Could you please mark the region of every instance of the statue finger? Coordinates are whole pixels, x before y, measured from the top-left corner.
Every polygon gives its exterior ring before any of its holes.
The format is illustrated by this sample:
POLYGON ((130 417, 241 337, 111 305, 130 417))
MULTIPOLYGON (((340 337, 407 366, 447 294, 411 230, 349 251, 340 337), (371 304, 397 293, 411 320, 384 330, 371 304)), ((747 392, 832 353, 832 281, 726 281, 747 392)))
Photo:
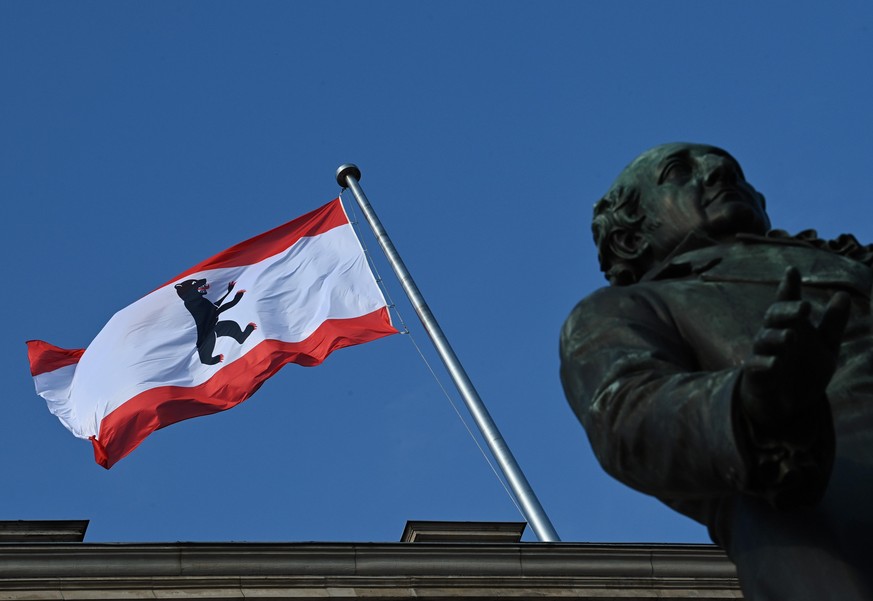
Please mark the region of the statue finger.
POLYGON ((759 355, 755 354, 745 360, 743 366, 745 373, 753 377, 757 377, 769 372, 772 372, 777 369, 778 358, 774 356, 759 355))
POLYGON ((801 299, 801 276, 799 271, 792 266, 787 268, 777 291, 777 301, 792 301, 801 299))
POLYGON ((796 341, 796 333, 790 329, 783 329, 765 328, 758 333, 753 345, 753 349, 756 355, 777 355, 781 354, 796 341))
POLYGON ((785 326, 797 321, 808 319, 811 311, 811 306, 808 301, 795 300, 778 302, 771 305, 765 314, 764 321, 766 326, 771 327, 776 327, 785 326))
POLYGON ((851 302, 850 296, 845 292, 839 292, 832 296, 825 310, 822 318, 817 329, 827 347, 833 350, 838 348, 850 314, 851 302))

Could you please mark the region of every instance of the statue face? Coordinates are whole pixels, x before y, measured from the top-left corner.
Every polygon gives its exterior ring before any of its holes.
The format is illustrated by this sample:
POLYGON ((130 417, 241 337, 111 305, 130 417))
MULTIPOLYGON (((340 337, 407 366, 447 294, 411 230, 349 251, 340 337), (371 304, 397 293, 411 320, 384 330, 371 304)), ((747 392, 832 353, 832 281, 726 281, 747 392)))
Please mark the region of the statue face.
POLYGON ((657 226, 645 233, 656 261, 665 258, 694 230, 720 241, 729 239, 738 233, 764 234, 771 226, 764 205, 764 198, 746 181, 740 165, 730 154, 716 147, 683 143, 659 146, 641 155, 622 174, 619 179, 631 178, 640 193, 641 209, 657 226))

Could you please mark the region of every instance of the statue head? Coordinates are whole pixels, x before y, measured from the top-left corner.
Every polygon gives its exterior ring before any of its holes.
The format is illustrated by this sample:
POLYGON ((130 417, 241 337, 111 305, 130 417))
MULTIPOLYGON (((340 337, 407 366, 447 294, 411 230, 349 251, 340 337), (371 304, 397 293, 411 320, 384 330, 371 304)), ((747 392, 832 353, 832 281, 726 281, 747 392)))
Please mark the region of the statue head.
POLYGON ((764 234, 771 226, 765 210, 765 198, 746 181, 739 163, 725 151, 713 146, 684 143, 670 143, 652 148, 638 157, 623 170, 604 197, 595 204, 592 228, 601 268, 612 285, 628 285, 634 283, 653 265, 666 258, 693 232, 716 243, 727 241, 739 233, 764 234))

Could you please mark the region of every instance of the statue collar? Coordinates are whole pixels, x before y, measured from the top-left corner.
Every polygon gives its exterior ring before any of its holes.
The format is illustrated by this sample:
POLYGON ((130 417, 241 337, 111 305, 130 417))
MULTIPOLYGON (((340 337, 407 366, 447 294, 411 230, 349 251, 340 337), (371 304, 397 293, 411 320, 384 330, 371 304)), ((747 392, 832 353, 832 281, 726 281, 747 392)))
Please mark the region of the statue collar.
POLYGON ((776 284, 781 281, 788 266, 794 266, 800 271, 804 285, 846 289, 868 298, 873 284, 873 270, 863 263, 828 249, 813 245, 794 237, 767 236, 740 234, 732 242, 720 243, 707 236, 693 232, 663 261, 652 268, 641 278, 641 282, 678 279, 697 278, 704 281, 738 282, 776 284))

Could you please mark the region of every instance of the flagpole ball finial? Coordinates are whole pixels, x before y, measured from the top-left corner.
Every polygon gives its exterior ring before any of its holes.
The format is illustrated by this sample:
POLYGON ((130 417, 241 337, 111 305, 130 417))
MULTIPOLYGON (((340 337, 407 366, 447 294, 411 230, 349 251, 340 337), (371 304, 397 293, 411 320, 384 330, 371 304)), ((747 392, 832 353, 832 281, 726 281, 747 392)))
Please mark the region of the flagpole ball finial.
POLYGON ((356 180, 360 181, 361 177, 361 170, 354 164, 349 163, 340 165, 337 169, 336 175, 336 179, 339 185, 343 188, 349 187, 346 180, 346 176, 351 176, 356 180))

